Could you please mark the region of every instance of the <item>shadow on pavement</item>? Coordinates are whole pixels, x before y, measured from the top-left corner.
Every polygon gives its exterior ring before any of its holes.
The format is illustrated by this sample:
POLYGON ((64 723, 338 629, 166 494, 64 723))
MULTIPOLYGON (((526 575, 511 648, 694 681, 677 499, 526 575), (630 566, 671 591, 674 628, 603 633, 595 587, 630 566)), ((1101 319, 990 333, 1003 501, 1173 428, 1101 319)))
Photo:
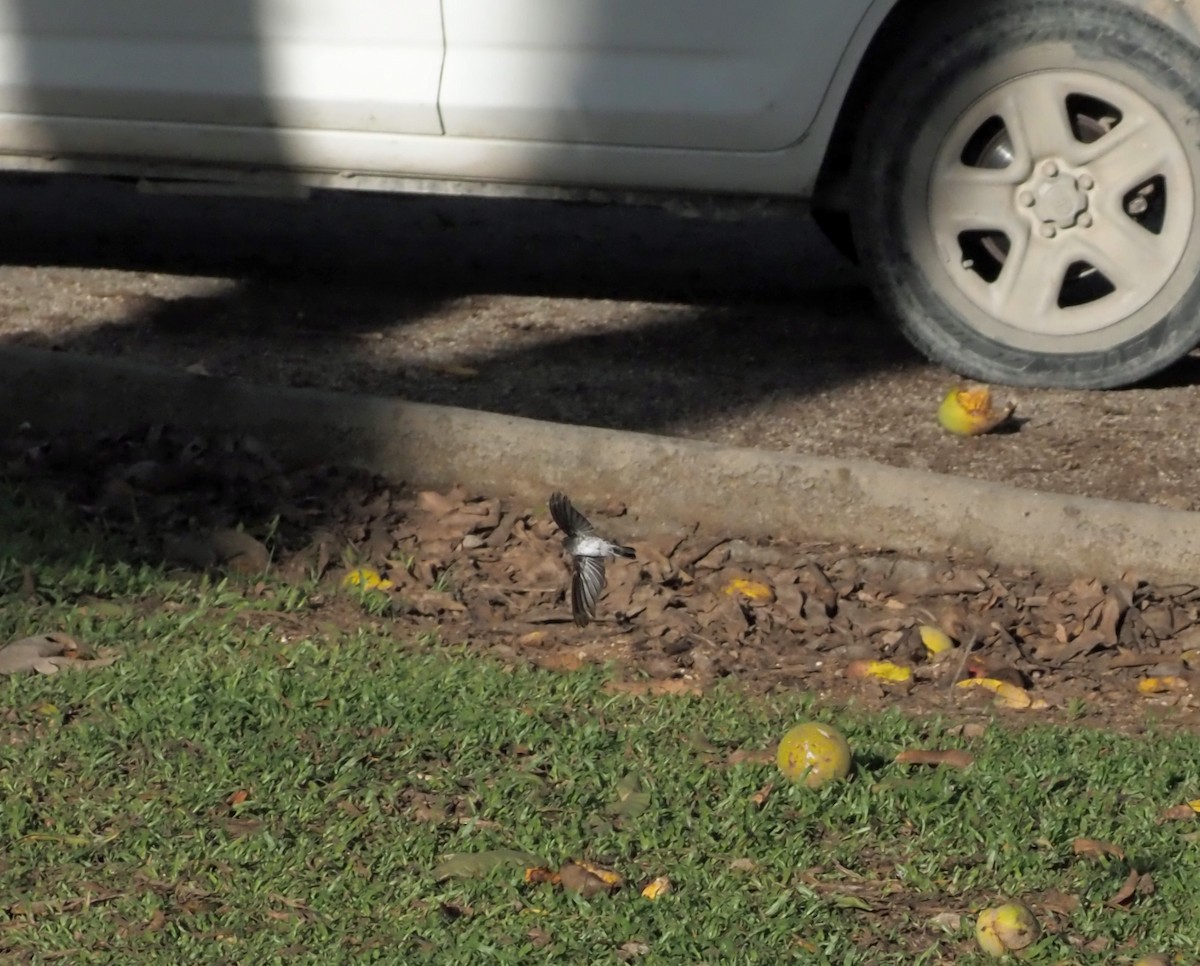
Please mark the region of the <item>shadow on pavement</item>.
POLYGON ((77 267, 221 279, 202 293, 162 298, 107 288, 103 323, 46 337, 32 330, 9 341, 178 364, 198 362, 211 372, 261 381, 374 393, 537 418, 651 432, 671 432, 684 422, 770 399, 805 396, 882 371, 922 364, 918 356, 879 316, 853 267, 843 262, 809 220, 793 213, 734 222, 685 218, 657 209, 517 201, 318 194, 308 202, 142 195, 121 184, 22 178, 0 183, 0 201, 10 213, 10 229, 0 241, 0 260, 8 265, 77 267))

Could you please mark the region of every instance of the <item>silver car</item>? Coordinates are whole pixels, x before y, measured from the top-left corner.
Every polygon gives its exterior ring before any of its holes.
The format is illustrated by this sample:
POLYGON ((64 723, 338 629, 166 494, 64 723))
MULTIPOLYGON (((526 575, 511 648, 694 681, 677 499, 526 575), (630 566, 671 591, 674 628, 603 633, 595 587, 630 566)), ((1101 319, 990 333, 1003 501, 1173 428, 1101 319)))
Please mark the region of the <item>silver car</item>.
POLYGON ((1136 381, 1166 367, 1200 341, 1200 0, 395 0, 0 0, 0 163, 9 169, 81 172, 193 183, 225 181, 262 191, 322 187, 467 193, 601 195, 619 200, 688 195, 759 201, 808 199, 826 232, 865 266, 880 302, 920 350, 964 375, 1013 384, 1103 388, 1136 381))

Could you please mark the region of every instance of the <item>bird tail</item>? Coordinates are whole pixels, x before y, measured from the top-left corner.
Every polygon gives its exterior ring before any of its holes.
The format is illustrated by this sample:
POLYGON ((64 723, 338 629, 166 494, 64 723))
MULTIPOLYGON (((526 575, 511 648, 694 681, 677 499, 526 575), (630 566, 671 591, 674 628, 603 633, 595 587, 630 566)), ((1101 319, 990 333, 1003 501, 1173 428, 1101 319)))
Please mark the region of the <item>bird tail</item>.
POLYGON ((636 558, 636 554, 633 548, 621 545, 613 545, 612 549, 614 554, 622 557, 631 558, 636 558))

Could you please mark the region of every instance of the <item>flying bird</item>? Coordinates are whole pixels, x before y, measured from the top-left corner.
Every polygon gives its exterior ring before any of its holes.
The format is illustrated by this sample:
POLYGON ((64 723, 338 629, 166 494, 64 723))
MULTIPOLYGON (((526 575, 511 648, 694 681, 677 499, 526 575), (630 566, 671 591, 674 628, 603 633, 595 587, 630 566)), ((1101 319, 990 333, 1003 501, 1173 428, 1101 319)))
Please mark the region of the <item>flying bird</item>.
POLYGON ((554 522, 565 535, 564 547, 572 557, 571 603, 575 623, 582 628, 595 618, 597 600, 606 586, 605 560, 616 556, 635 558, 635 553, 632 548, 609 541, 598 535, 590 522, 571 503, 567 496, 559 491, 549 497, 549 509, 554 522))

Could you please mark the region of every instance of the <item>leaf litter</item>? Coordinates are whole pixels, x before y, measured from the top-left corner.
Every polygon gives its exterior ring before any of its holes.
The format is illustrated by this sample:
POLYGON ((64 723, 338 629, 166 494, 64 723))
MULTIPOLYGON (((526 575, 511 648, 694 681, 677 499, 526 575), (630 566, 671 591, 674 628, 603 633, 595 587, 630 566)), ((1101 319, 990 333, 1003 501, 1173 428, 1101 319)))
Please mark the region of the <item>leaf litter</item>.
MULTIPOLYGON (((1200 716, 1200 585, 1157 586, 1133 573, 1063 581, 966 557, 912 558, 875 548, 775 540, 750 541, 691 528, 640 534, 627 506, 615 499, 586 509, 637 550, 637 560, 612 564, 597 623, 581 629, 571 624, 568 571, 558 534, 544 506, 523 506, 457 486, 445 491, 416 491, 355 468, 323 465, 286 469, 254 438, 196 435, 159 424, 120 434, 37 437, 28 430, 0 446, 0 471, 60 491, 85 517, 127 534, 136 556, 196 569, 328 584, 333 598, 343 582, 375 599, 376 612, 504 659, 567 672, 590 663, 615 663, 611 690, 650 696, 699 693, 728 677, 753 690, 806 689, 830 698, 927 711, 1055 716, 1074 701, 1093 723, 1139 728, 1147 706, 1194 724, 1200 716)), ((26 638, 3 649, 19 667, 83 666, 83 659, 26 638)))

